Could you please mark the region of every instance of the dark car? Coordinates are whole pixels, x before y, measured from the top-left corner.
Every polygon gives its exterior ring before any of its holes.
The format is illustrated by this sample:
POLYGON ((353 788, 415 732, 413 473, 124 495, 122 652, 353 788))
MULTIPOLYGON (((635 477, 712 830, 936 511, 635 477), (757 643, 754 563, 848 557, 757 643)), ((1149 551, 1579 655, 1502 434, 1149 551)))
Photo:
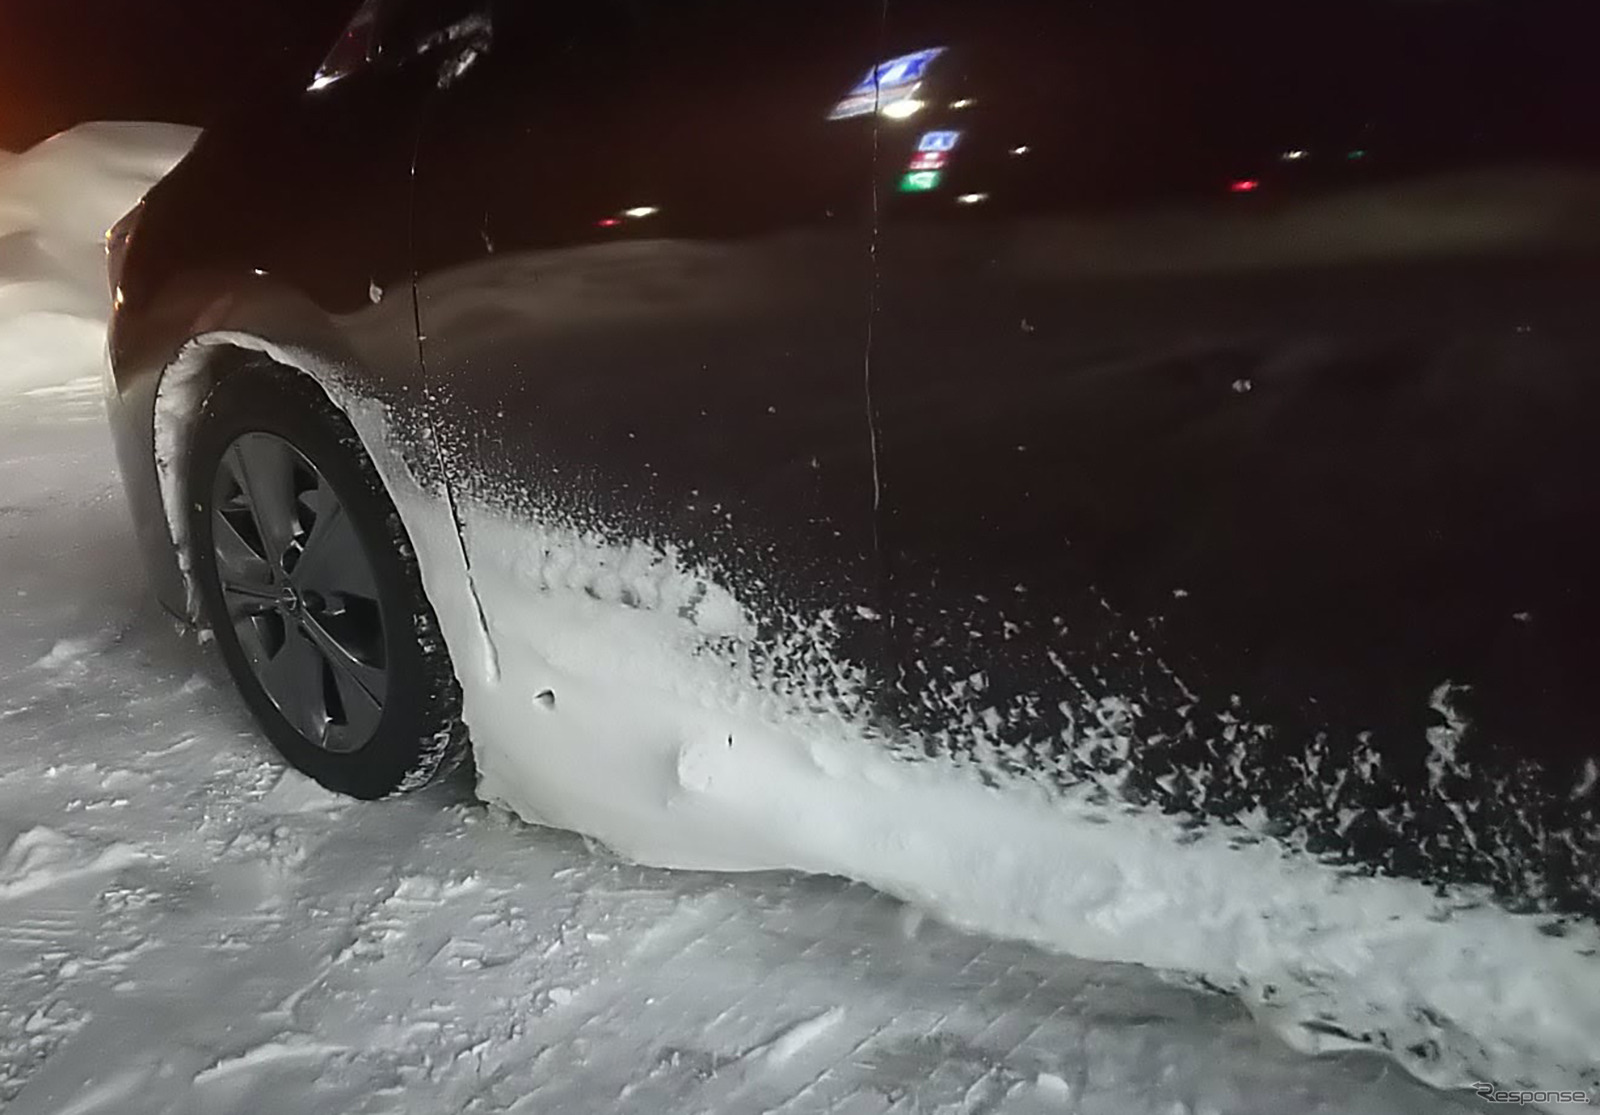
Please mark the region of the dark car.
MULTIPOLYGON (((730 749, 763 722, 836 723, 904 763, 949 763, 991 783, 1080 796, 1279 841, 1336 862, 1437 883, 1479 884, 1515 909, 1600 912, 1600 746, 1594 700, 1600 644, 1594 429, 1600 410, 1600 78, 1585 4, 1516 2, 1122 3, 920 0, 601 0, 579 4, 367 2, 328 55, 329 26, 286 83, 232 112, 112 234, 112 414, 123 472, 156 589, 172 612, 209 627, 246 700, 287 759, 331 788, 370 799, 426 783, 466 749, 462 702, 486 785, 537 782, 525 811, 577 829, 645 789, 626 742, 685 729, 640 695, 726 711, 730 749)), ((702 777, 689 747, 676 777, 702 777)))

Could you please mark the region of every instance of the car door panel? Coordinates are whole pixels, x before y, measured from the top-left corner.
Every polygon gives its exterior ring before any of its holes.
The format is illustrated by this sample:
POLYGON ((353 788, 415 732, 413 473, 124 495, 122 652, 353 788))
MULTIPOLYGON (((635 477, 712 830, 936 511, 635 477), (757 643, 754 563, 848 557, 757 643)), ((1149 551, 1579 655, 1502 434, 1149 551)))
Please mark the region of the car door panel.
POLYGON ((494 46, 436 99, 416 162, 418 311, 428 388, 441 405, 441 451, 459 490, 464 536, 491 638, 572 667, 560 676, 576 691, 580 675, 640 691, 663 683, 619 643, 593 652, 619 661, 574 663, 576 640, 533 648, 513 611, 573 593, 627 623, 664 623, 692 656, 738 659, 735 672, 795 706, 862 713, 885 646, 873 514, 873 468, 863 385, 870 293, 871 120, 832 130, 823 119, 838 90, 872 59, 879 24, 870 5, 843 1, 757 14, 742 6, 709 0, 681 7, 610 2, 557 13, 544 6, 506 4, 494 11, 494 46))
POLYGON ((1002 769, 1204 819, 1265 824, 1309 847, 1403 874, 1489 884, 1514 901, 1592 907, 1595 817, 1586 678, 1599 657, 1600 603, 1587 573, 1600 549, 1586 477, 1598 343, 1586 308, 1596 294, 1593 151, 1563 135, 1561 106, 1582 71, 1554 28, 1496 10, 1455 22, 1386 3, 1293 17, 1245 3, 1183 13, 1157 3, 1112 13, 1065 6, 1049 17, 1022 3, 972 11, 929 0, 895 5, 886 54, 942 48, 921 95, 928 107, 881 137, 880 315, 874 326, 874 391, 883 415, 887 558, 907 730, 1002 769), (910 181, 928 136, 958 135, 932 180, 910 181), (1431 46, 1413 58, 1403 45, 1421 35, 1431 46))

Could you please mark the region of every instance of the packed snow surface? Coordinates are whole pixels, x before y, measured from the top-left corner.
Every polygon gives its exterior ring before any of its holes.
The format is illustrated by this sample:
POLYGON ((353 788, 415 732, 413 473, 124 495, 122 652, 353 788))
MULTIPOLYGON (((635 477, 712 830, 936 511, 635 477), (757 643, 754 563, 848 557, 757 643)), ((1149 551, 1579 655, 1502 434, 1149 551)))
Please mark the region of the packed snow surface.
MULTIPOLYGON (((9 1112, 787 1111, 1412 1112, 1482 1109, 1470 1092, 1438 1092, 1330 1030, 1383 1036, 1399 1059, 1441 1085, 1600 1089, 1600 966, 1592 929, 1503 914, 1464 895, 1437 895, 1407 883, 1338 875, 1260 839, 1184 836, 1163 820, 986 782, 963 769, 901 760, 848 715, 795 700, 795 680, 765 676, 746 652, 758 618, 731 592, 657 544, 468 508, 469 582, 447 512, 412 483, 388 446, 389 415, 346 399, 398 496, 461 674, 482 777, 376 806, 338 800, 278 764, 205 647, 179 632, 148 600, 99 404, 104 285, 93 259, 99 233, 190 139, 171 129, 96 126, 0 161, 0 1013, 0 1106, 9 1112), (513 814, 602 840, 517 823, 513 814)), ((794 617, 796 671, 851 675, 814 646, 815 617, 794 617)))

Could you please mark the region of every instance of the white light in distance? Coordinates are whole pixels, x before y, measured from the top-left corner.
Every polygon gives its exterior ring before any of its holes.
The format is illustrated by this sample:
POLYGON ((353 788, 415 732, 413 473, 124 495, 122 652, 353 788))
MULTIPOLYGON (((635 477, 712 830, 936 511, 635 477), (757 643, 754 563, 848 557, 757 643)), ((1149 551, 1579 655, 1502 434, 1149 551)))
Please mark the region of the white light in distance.
POLYGON ((907 97, 902 99, 896 100, 882 106, 879 111, 883 116, 897 120, 908 118, 920 111, 925 106, 925 102, 912 97, 907 97))

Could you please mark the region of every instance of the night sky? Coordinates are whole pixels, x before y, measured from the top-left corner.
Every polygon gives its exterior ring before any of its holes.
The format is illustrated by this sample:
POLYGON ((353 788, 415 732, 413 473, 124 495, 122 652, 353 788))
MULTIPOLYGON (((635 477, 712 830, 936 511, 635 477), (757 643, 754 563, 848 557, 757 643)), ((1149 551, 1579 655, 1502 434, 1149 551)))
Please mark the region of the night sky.
POLYGON ((79 122, 96 119, 152 119, 201 124, 251 82, 287 65, 312 41, 330 41, 356 0, 0 0, 0 148, 18 150, 79 122))
MULTIPOLYGON (((203 125, 227 104, 277 72, 309 73, 360 0, 0 0, 0 149, 19 150, 75 124, 96 119, 152 119, 203 125)), ((1393 0, 1388 6, 1415 17, 1417 28, 1393 36, 1394 72, 1415 74, 1407 101, 1426 102, 1429 88, 1443 88, 1434 69, 1481 70, 1487 79, 1501 65, 1522 65, 1535 75, 1563 74, 1572 88, 1548 99, 1544 111, 1518 122, 1521 130, 1560 134, 1592 151, 1600 142, 1591 122, 1600 91, 1600 69, 1588 57, 1600 28, 1600 0, 1393 0), (1506 22, 1513 11, 1528 17, 1506 22), (1572 33, 1579 21, 1587 33, 1572 33)), ((1350 64, 1339 99, 1349 105, 1367 98, 1361 65, 1350 64)), ((1294 0, 1279 10, 1262 0, 1255 0, 1262 11, 1285 17, 1302 3, 1325 11, 1343 1, 1294 0)), ((1321 56, 1347 48, 1313 39, 1299 48, 1321 56)), ((1443 83, 1454 88, 1490 90, 1493 81, 1443 83)), ((1292 81, 1300 62, 1293 56, 1285 59, 1285 81, 1292 81)), ((1351 55, 1360 54, 1359 24, 1352 24, 1351 55)), ((1483 119, 1495 116, 1495 105, 1484 106, 1483 119)))

